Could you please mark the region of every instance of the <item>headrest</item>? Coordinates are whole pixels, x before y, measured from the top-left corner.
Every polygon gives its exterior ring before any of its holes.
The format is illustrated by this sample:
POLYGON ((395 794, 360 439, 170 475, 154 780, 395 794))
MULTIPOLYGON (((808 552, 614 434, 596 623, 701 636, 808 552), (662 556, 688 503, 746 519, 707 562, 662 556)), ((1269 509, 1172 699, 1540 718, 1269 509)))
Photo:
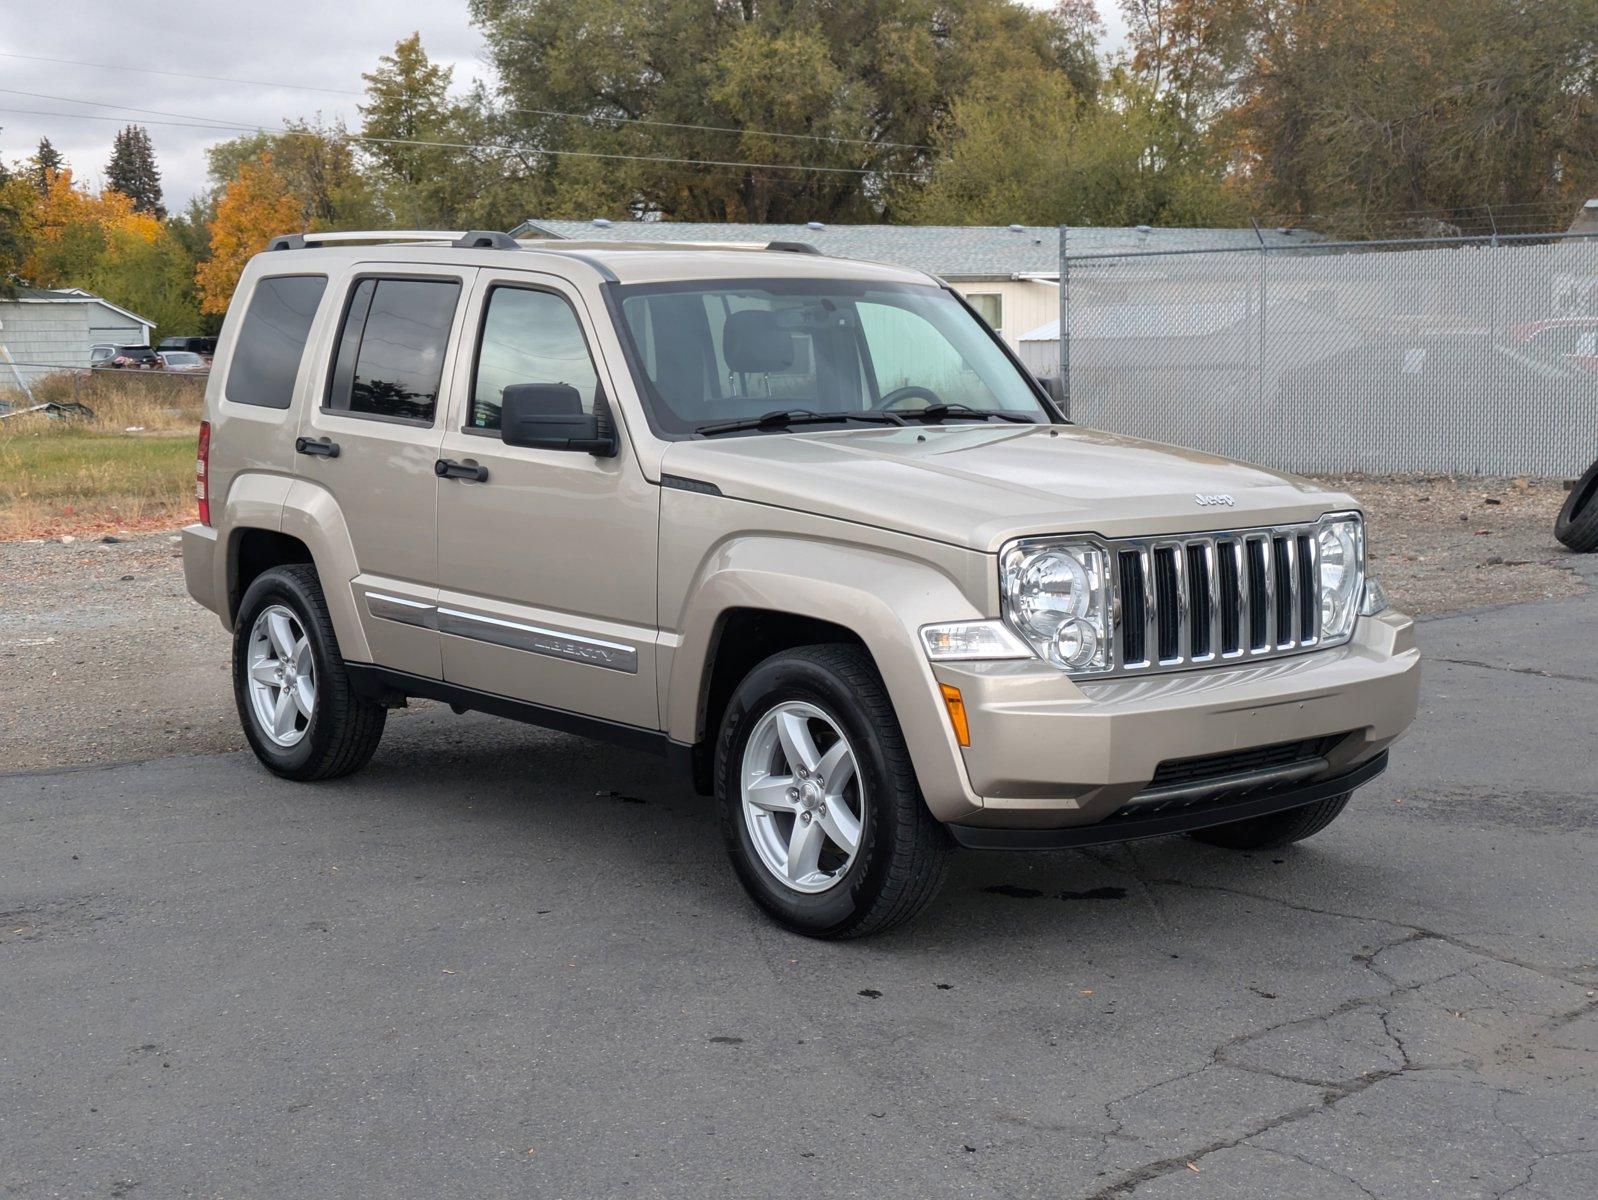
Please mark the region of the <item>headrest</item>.
POLYGON ((776 312, 765 309, 747 309, 728 314, 723 331, 723 355, 729 369, 738 372, 762 373, 786 371, 794 362, 793 334, 779 327, 776 312))

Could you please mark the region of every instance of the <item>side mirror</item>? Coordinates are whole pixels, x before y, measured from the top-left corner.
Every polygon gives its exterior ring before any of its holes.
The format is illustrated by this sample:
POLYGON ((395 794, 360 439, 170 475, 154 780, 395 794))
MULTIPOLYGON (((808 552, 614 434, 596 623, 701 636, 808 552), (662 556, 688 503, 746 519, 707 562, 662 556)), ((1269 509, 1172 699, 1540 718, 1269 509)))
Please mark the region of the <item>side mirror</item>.
POLYGON ((578 391, 567 383, 511 385, 503 390, 500 417, 501 440, 508 445, 585 452, 601 457, 612 457, 617 451, 615 433, 607 427, 602 428, 599 414, 583 412, 578 391))

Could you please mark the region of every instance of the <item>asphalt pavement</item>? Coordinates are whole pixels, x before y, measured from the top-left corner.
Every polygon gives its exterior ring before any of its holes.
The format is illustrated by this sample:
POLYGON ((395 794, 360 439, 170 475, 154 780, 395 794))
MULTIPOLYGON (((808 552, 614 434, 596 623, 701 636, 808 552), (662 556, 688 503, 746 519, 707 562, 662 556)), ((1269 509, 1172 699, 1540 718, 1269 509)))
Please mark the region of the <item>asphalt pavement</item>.
POLYGON ((1383 776, 1323 834, 1292 850, 1241 855, 1178 839, 1055 855, 961 854, 942 897, 915 924, 874 940, 827 945, 784 934, 753 910, 726 865, 709 804, 665 776, 657 760, 479 716, 415 713, 361 776, 311 787, 275 781, 243 753, 0 775, 0 1197, 423 1198, 674 1196, 1320 1198, 1580 1200, 1598 1195, 1598 591, 1572 600, 1457 615, 1426 622, 1423 715, 1383 776))

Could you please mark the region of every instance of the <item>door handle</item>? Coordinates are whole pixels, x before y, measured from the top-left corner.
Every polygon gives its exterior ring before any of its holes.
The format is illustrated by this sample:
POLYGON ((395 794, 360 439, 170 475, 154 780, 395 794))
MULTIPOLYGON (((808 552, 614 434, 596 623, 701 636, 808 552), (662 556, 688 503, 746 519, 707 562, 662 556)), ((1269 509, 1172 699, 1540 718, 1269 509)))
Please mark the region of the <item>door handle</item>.
POLYGON ((340 448, 338 444, 327 438, 315 439, 303 437, 298 437, 295 443, 296 452, 306 455, 330 458, 337 458, 340 454, 340 448))
POLYGON ((448 459, 437 459, 434 465, 435 474, 441 478, 451 478, 477 482, 486 482, 490 476, 487 468, 474 464, 470 464, 448 459))

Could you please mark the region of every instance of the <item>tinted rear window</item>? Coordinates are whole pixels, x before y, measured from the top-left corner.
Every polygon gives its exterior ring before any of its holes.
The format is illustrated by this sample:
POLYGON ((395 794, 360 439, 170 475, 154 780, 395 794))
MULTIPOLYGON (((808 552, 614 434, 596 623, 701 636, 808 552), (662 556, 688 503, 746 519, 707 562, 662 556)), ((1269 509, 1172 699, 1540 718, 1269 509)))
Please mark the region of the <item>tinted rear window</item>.
POLYGON ((308 333, 327 282, 326 276, 282 276, 259 279, 234 349, 228 372, 226 396, 232 402, 281 409, 290 407, 295 380, 306 345, 308 333))
POLYGON ((325 406, 332 410, 423 423, 432 422, 441 381, 442 368, 460 292, 458 280, 364 279, 354 287, 346 312, 325 406))

